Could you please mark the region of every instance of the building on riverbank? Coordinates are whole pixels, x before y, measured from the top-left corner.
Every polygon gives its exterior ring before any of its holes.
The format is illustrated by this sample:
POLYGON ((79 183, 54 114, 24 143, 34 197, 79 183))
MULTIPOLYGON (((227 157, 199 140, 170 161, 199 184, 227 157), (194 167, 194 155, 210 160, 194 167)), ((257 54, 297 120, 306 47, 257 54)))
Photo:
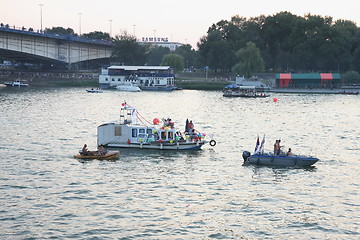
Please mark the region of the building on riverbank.
POLYGON ((341 81, 340 74, 336 73, 280 73, 276 75, 276 87, 279 88, 335 88, 339 88, 341 85, 341 81))

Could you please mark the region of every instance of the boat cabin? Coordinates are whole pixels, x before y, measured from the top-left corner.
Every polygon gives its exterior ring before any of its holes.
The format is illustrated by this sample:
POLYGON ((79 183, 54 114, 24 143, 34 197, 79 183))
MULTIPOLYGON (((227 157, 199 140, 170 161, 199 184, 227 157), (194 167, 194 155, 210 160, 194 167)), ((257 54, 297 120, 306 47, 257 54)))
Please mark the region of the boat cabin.
POLYGON ((159 90, 166 87, 174 86, 174 78, 173 69, 169 66, 111 66, 105 69, 102 69, 101 73, 99 76, 99 84, 101 88, 110 88, 129 83, 136 84, 143 89, 150 90, 153 88, 159 88, 159 90))

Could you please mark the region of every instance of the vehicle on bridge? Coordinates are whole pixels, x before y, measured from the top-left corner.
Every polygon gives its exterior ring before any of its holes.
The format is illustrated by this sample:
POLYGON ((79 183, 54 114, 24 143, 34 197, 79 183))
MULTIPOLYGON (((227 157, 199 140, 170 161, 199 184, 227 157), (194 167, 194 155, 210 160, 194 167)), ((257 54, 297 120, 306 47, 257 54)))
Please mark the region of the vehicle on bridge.
POLYGON ((122 85, 132 83, 130 84, 135 84, 140 87, 141 90, 167 91, 171 91, 176 89, 174 82, 174 76, 172 68, 169 66, 111 66, 103 70, 99 76, 99 88, 115 88, 122 85))

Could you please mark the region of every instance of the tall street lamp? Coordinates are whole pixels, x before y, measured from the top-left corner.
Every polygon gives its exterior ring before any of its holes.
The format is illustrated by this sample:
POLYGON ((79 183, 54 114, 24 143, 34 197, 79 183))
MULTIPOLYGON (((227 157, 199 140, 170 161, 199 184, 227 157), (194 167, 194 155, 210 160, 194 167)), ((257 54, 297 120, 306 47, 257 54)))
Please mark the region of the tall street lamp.
POLYGON ((135 38, 135 35, 136 37, 135 30, 136 25, 133 25, 133 29, 134 33, 133 32, 135 38))
POLYGON ((78 13, 79 17, 79 36, 81 36, 81 19, 82 13, 78 13))
POLYGON ((41 28, 41 32, 43 32, 42 21, 42 8, 44 5, 43 4, 39 4, 40 8, 40 16, 41 28))
POLYGON ((110 24, 110 30, 109 35, 110 33, 110 39, 112 36, 112 21, 114 20, 111 19, 109 20, 110 24))

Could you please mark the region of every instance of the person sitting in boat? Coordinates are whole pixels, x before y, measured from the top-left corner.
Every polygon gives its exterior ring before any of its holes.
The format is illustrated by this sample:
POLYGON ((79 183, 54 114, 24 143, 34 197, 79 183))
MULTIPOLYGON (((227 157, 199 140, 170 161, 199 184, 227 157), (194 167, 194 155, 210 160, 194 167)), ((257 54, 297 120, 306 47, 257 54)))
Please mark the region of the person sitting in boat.
POLYGON ((173 129, 174 127, 174 122, 172 122, 172 121, 169 117, 168 119, 168 126, 173 129))
POLYGON ((98 148, 98 155, 105 155, 106 153, 105 149, 103 145, 99 145, 98 148))
POLYGON ((289 148, 287 154, 287 156, 293 156, 293 154, 291 148, 289 148))
POLYGON ((193 140, 196 142, 198 138, 198 135, 195 131, 195 129, 192 129, 190 133, 190 141, 194 141, 193 140))
POLYGON ((87 155, 85 156, 89 155, 90 152, 87 147, 87 144, 83 144, 85 145, 83 146, 81 154, 83 155, 87 155))
POLYGON ((161 119, 163 120, 163 127, 165 127, 169 125, 169 121, 167 120, 170 118, 165 118, 161 119))

